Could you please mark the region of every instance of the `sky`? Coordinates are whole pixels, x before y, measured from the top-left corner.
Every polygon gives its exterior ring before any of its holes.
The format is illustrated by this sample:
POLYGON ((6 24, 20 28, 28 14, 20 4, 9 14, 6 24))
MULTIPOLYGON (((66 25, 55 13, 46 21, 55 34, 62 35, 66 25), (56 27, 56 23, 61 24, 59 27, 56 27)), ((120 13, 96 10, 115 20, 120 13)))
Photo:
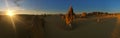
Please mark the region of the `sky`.
MULTIPOLYGON (((68 11, 70 4, 73 8, 75 13, 88 12, 100 11, 103 12, 112 12, 110 13, 116 12, 120 12, 120 0, 18 0, 16 5, 16 1, 15 3, 14 1, 16 0, 7 0, 8 2, 9 8, 12 9, 17 9, 18 12, 16 13, 34 13, 32 14, 37 13, 66 13, 68 11), (17 5, 18 3, 19 5, 18 7, 17 5)), ((6 6, 5 0, 0 0, 0 11, 3 11, 8 8, 6 6)))

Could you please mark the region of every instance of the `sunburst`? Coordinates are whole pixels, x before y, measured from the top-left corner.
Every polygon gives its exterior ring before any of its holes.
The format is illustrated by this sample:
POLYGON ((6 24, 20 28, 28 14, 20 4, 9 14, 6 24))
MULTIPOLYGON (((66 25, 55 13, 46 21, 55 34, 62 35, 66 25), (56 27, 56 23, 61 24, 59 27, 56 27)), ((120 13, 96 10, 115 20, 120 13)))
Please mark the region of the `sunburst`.
POLYGON ((14 16, 15 15, 14 10, 7 10, 6 13, 6 15, 10 16, 14 16))

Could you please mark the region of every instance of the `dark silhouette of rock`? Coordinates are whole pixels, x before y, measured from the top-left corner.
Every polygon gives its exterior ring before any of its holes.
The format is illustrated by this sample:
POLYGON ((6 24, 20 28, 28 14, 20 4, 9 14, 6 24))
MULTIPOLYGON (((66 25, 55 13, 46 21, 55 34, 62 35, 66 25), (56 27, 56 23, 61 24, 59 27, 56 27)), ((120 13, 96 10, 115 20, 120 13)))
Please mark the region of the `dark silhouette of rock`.
POLYGON ((76 14, 74 12, 72 6, 70 6, 70 7, 67 14, 65 15, 71 15, 71 16, 76 14))
POLYGON ((31 30, 32 32, 31 36, 33 37, 31 38, 44 38, 44 29, 43 31, 45 23, 44 21, 44 17, 43 19, 44 16, 34 16, 33 21, 33 25, 31 30))

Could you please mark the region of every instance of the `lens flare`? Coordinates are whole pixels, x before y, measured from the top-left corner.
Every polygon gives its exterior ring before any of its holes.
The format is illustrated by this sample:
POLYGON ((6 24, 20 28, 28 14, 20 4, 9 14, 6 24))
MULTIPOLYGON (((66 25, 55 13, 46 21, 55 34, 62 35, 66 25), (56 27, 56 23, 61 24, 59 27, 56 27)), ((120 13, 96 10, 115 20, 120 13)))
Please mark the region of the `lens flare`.
POLYGON ((15 16, 14 10, 8 10, 10 9, 6 10, 6 15, 9 16, 10 16, 10 18, 13 28, 15 31, 16 33, 16 28, 14 20, 14 14, 15 16))
POLYGON ((14 31, 15 29, 15 35, 16 33, 16 26, 13 18, 15 17, 13 17, 15 14, 13 9, 12 11, 9 7, 9 5, 8 0, 5 0, 5 2, 7 10, 4 11, 6 11, 6 15, 10 16, 10 18, 14 31))

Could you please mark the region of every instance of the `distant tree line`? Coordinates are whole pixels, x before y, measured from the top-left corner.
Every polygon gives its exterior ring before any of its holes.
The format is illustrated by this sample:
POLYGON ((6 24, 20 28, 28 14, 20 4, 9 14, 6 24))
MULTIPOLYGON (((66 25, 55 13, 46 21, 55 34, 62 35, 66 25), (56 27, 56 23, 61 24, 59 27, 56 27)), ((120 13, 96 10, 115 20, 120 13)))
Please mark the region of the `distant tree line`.
POLYGON ((88 13, 88 16, 96 15, 94 16, 103 15, 108 15, 110 13, 106 12, 91 12, 93 13, 88 13))
POLYGON ((82 12, 80 15, 81 18, 85 18, 89 16, 99 16, 108 15, 112 15, 107 12, 92 12, 90 13, 82 12))

